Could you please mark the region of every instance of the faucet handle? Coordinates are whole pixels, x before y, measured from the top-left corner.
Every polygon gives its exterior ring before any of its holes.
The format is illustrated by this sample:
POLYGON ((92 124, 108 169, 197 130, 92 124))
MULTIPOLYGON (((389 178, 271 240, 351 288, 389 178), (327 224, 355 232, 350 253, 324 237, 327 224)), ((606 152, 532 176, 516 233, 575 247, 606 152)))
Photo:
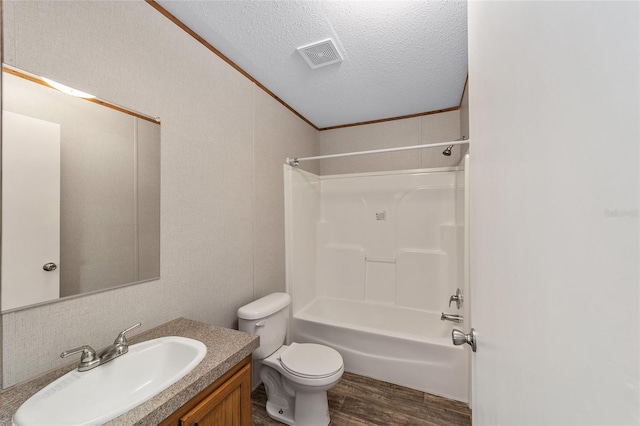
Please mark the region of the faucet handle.
POLYGON ((65 351, 60 354, 60 357, 63 358, 82 352, 81 362, 89 362, 96 358, 96 352, 88 345, 83 345, 83 346, 73 349, 65 351))
POLYGON ((456 291, 455 295, 452 295, 449 300, 449 307, 451 307, 451 304, 454 300, 456 303, 457 310, 461 308, 463 302, 463 298, 462 291, 458 288, 456 291))
POLYGON ((116 339, 115 338, 114 344, 119 345, 127 345, 128 343, 125 334, 130 331, 137 327, 141 326, 141 323, 138 323, 121 332, 119 334, 116 339))
POLYGON ((83 345, 83 346, 73 349, 65 351, 60 354, 60 357, 63 358, 82 352, 80 363, 78 367, 78 371, 85 371, 99 364, 100 360, 96 353, 94 349, 87 345, 83 345))

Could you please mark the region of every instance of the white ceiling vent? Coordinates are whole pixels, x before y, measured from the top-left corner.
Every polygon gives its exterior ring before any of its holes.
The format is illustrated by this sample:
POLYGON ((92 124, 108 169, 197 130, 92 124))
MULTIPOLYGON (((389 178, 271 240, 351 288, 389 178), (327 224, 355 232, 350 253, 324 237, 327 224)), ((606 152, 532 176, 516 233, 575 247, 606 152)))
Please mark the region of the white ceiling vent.
POLYGON ((296 48, 307 63, 312 69, 315 69, 343 61, 343 59, 331 38, 318 42, 296 48))

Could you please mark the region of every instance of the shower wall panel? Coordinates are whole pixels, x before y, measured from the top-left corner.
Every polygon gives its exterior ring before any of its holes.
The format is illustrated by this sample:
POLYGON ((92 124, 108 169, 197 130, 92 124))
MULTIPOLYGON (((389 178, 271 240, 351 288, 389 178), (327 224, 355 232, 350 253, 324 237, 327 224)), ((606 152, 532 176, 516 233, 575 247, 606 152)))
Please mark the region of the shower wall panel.
POLYGON ((292 308, 294 313, 316 298, 316 287, 315 283, 316 275, 316 226, 319 220, 320 210, 320 183, 319 176, 284 164, 285 200, 285 236, 287 249, 286 254, 286 289, 292 296, 292 308))
POLYGON ((442 302, 448 298, 449 288, 446 270, 448 259, 456 255, 442 251, 430 251, 404 250, 397 253, 395 291, 395 305, 435 311, 441 309, 442 302))
POLYGON ((355 247, 341 246, 337 244, 321 247, 318 249, 318 263, 319 267, 317 273, 318 281, 320 284, 318 290, 319 295, 333 297, 344 298, 354 300, 364 300, 365 296, 365 250, 361 247, 355 247), (328 267, 322 267, 322 265, 331 265, 328 267))
POLYGON ((455 292, 460 274, 458 250, 460 244, 461 224, 457 219, 456 208, 463 208, 458 201, 457 176, 461 172, 450 169, 437 169, 432 171, 392 172, 322 177, 320 221, 317 226, 317 295, 328 297, 388 304, 433 311, 445 309, 450 295, 455 292))

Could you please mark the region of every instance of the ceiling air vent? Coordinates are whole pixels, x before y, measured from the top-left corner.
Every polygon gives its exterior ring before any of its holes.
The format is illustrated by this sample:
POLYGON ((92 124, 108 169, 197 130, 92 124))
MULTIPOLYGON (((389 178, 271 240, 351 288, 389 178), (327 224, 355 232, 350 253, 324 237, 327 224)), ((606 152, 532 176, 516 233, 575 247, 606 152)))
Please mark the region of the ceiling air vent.
POLYGON ((315 69, 340 62, 343 60, 332 39, 327 39, 322 41, 299 47, 297 50, 312 69, 315 69))

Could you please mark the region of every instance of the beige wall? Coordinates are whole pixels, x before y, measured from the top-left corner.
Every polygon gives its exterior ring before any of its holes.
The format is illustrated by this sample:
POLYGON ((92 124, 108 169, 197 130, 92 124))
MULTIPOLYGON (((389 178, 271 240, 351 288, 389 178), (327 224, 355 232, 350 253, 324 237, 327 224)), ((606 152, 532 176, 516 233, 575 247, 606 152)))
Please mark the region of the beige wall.
POLYGON ((136 174, 137 230, 137 250, 136 279, 140 281, 158 277, 160 272, 160 240, 161 214, 160 210, 161 194, 161 126, 138 118, 136 122, 136 174))
MULTIPOLYGON (((319 148, 320 155, 434 143, 452 141, 460 137, 460 110, 437 114, 360 126, 349 127, 319 132, 319 148)), ((458 165, 461 159, 461 149, 454 146, 451 156, 447 157, 441 154, 445 147, 403 151, 397 152, 320 160, 320 173, 324 175, 365 172, 452 166, 458 165)))
POLYGON ((460 128, 461 136, 465 136, 466 138, 470 138, 469 121, 469 85, 467 81, 464 91, 460 106, 460 128))
POLYGON ((109 344, 120 330, 139 321, 144 324, 140 332, 180 316, 224 326, 236 326, 236 309, 258 296, 284 288, 284 254, 282 165, 285 157, 317 155, 317 132, 294 115, 144 2, 3 2, 5 25, 5 63, 48 77, 100 97, 162 119, 161 184, 161 280, 155 281, 3 315, 3 388, 20 382, 66 362, 56 355, 63 350, 86 343, 98 348, 109 344))

